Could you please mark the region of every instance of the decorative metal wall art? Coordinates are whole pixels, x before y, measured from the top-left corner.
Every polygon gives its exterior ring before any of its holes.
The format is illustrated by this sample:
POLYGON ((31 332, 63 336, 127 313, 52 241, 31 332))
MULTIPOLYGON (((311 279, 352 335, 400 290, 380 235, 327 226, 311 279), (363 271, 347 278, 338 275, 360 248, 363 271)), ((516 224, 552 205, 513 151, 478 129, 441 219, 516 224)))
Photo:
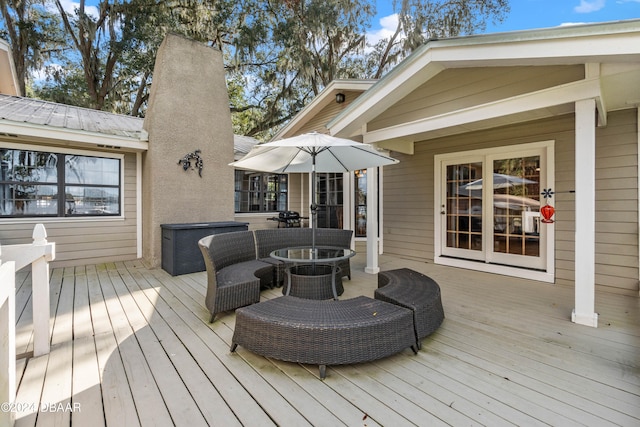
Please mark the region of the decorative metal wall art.
POLYGON ((178 161, 178 164, 182 164, 183 170, 186 171, 195 167, 198 169, 199 176, 202 177, 203 161, 200 156, 201 150, 196 150, 188 154, 178 161), (196 162, 193 166, 191 162, 192 160, 196 162))

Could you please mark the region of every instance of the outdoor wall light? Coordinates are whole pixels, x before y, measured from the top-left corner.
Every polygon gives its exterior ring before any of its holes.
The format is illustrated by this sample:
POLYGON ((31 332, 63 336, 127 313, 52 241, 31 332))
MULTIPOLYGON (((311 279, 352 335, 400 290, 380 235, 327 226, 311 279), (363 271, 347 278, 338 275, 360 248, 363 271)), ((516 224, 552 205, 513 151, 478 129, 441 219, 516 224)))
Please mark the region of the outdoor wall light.
POLYGON ((337 93, 336 96, 336 103, 340 104, 344 102, 345 100, 345 95, 342 93, 337 93))

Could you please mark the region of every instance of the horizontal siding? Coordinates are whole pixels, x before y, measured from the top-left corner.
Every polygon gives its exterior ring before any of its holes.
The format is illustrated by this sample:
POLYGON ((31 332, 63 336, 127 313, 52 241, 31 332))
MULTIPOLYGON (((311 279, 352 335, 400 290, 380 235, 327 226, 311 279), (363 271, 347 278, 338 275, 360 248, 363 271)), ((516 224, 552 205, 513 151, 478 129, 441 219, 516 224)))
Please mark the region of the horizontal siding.
POLYGON ((634 292, 638 290, 638 189, 637 162, 638 158, 637 115, 635 111, 627 111, 610 115, 607 127, 597 130, 596 163, 596 284, 606 289, 614 288, 634 292), (627 238, 619 238, 622 233, 627 238))
MULTIPOLYGON (((555 140, 555 195, 551 202, 556 207, 555 230, 556 283, 573 285, 575 252, 575 194, 571 192, 575 187, 574 116, 570 115, 546 120, 416 143, 414 155, 392 153, 401 163, 384 168, 384 249, 386 253, 432 263, 434 256, 434 220, 433 216, 434 188, 434 156, 440 154, 547 140, 555 140)), ((610 114, 608 127, 597 130, 596 193, 596 286, 613 292, 634 293, 638 291, 638 199, 636 115, 634 109, 610 114)))
POLYGON ((345 96, 345 102, 339 104, 334 101, 330 101, 322 110, 312 116, 304 117, 308 120, 293 130, 284 135, 288 137, 311 132, 325 133, 329 133, 326 124, 349 106, 349 104, 362 94, 362 91, 345 91, 341 91, 345 96))
POLYGON ((444 70, 407 96, 402 101, 386 110, 383 115, 368 123, 368 130, 374 130, 412 121, 498 100, 571 82, 584 78, 584 68, 580 66, 538 66, 536 67, 512 67, 466 68, 444 70))
POLYGON ((123 207, 124 219, 106 218, 102 219, 90 218, 92 219, 81 218, 76 220, 66 219, 37 219, 17 223, 9 221, 0 224, 0 242, 5 245, 30 243, 34 225, 38 223, 43 223, 47 231, 48 241, 56 243, 56 257, 51 266, 58 267, 89 264, 93 263, 132 260, 137 258, 136 207, 136 154, 126 154, 124 162, 124 192, 123 207))
POLYGON ((311 132, 328 133, 326 125, 331 119, 341 112, 343 106, 334 102, 323 109, 316 115, 311 118, 297 130, 296 134, 302 134, 311 132))

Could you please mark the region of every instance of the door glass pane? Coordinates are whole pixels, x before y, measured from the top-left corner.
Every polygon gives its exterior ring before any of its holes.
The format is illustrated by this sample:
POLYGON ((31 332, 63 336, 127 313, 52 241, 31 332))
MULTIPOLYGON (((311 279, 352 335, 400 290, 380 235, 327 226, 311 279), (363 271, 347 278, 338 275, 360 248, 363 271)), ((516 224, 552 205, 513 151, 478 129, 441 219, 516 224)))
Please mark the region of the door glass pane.
POLYGON ((540 156, 531 156, 497 160, 493 161, 493 197, 494 233, 493 252, 536 257, 540 256, 540 237, 539 233, 540 225, 540 156))
POLYGON ((446 216, 446 247, 482 251, 482 187, 477 185, 477 181, 481 181, 482 175, 482 162, 448 165, 446 171, 446 206, 441 207, 446 216))
POLYGON ((367 169, 354 171, 355 181, 355 225, 356 223, 355 232, 355 237, 366 237, 367 209, 367 169))
POLYGON ((316 176, 316 199, 318 207, 317 210, 317 228, 336 228, 341 229, 343 226, 343 173, 318 173, 316 176))

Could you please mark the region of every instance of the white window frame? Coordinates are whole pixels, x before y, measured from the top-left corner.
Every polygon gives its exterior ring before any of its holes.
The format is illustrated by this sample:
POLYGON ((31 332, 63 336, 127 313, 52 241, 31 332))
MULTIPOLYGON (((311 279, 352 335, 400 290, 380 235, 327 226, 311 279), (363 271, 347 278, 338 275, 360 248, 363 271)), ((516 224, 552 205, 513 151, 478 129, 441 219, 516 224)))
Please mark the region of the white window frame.
MULTIPOLYGON (((536 270, 520 267, 489 263, 490 260, 481 261, 452 257, 443 255, 442 250, 443 240, 442 236, 443 218, 441 214, 441 206, 447 202, 443 198, 443 182, 444 176, 443 163, 460 160, 483 158, 485 162, 504 155, 513 155, 518 156, 531 150, 541 149, 545 152, 546 174, 541 182, 545 182, 548 188, 555 188, 555 140, 547 140, 538 142, 442 154, 434 156, 434 263, 443 265, 528 279, 551 283, 555 283, 555 224, 541 224, 545 228, 546 238, 540 249, 545 252, 543 256, 545 260, 543 269, 536 270)), ((492 171, 492 164, 486 163, 483 169, 489 166, 492 171)), ((541 199, 541 204, 545 203, 544 199, 541 199)), ((553 199, 549 202, 553 205, 553 199)))

